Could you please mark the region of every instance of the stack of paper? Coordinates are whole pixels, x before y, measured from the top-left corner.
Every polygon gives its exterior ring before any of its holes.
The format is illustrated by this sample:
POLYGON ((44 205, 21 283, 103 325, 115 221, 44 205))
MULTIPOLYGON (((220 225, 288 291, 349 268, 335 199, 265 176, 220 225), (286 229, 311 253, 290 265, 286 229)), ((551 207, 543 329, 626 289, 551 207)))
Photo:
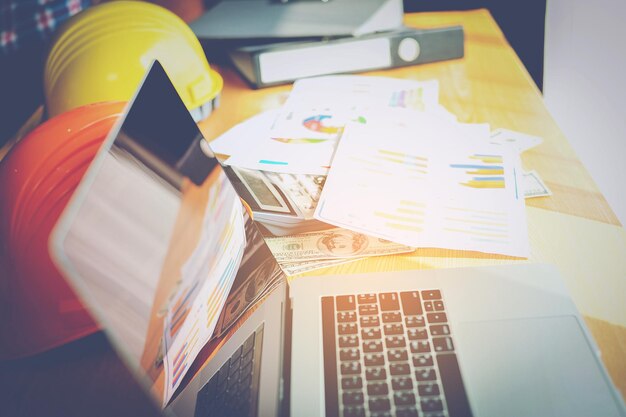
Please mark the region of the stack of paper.
POLYGON ((455 118, 438 104, 438 85, 436 81, 421 82, 380 77, 350 76, 330 76, 296 81, 288 100, 282 108, 262 113, 235 127, 209 144, 214 152, 231 156, 224 163, 238 167, 276 172, 307 174, 327 174, 334 151, 346 123, 353 121, 366 125, 377 119, 397 118, 399 122, 416 114, 427 112, 432 115, 450 120, 455 118))
MULTIPOLYGON (((462 124, 438 103, 438 85, 436 81, 423 82, 379 77, 351 76, 331 76, 301 80, 295 83, 288 100, 282 108, 261 114, 236 127, 210 144, 216 153, 231 155, 224 163, 244 168, 286 173, 328 175, 315 212, 315 219, 373 238, 378 238, 410 247, 428 247, 476 251, 522 257, 529 255, 524 198, 551 195, 548 189, 535 171, 526 173, 521 168, 520 153, 541 143, 540 138, 503 129, 491 132, 489 124, 462 124)), ((296 273, 309 266, 306 257, 298 257, 296 253, 282 260, 285 270, 296 273)), ((274 246, 273 250, 278 257, 286 255, 274 246)), ((317 259, 316 262, 337 262, 337 259, 317 259)))
POLYGON ((520 192, 521 170, 519 154, 509 147, 503 147, 474 139, 471 130, 465 135, 462 129, 447 129, 422 123, 404 127, 388 126, 365 127, 353 124, 345 130, 338 148, 315 214, 316 218, 328 223, 411 246, 470 250, 524 257, 528 255, 528 244, 524 198, 520 192))

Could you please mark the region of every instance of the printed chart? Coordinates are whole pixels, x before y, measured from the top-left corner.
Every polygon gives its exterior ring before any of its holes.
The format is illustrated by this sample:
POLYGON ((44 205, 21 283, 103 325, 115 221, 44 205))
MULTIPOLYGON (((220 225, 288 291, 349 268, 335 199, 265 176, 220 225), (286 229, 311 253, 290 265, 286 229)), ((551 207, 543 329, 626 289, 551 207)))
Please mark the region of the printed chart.
POLYGON ((165 320, 163 341, 165 350, 164 359, 166 383, 164 397, 165 406, 179 385, 186 371, 204 345, 210 340, 242 259, 246 242, 242 204, 234 190, 228 183, 224 173, 221 169, 208 180, 214 181, 210 188, 201 237, 194 251, 182 268, 179 286, 171 300, 165 320))
POLYGON ((521 173, 519 155, 514 149, 490 144, 486 135, 484 142, 468 140, 454 131, 448 136, 441 134, 433 136, 421 131, 418 125, 406 129, 372 128, 351 124, 346 128, 334 158, 333 167, 328 176, 315 215, 321 221, 413 247, 428 247, 475 251, 523 257, 529 256, 524 201, 518 190, 518 177, 521 173))

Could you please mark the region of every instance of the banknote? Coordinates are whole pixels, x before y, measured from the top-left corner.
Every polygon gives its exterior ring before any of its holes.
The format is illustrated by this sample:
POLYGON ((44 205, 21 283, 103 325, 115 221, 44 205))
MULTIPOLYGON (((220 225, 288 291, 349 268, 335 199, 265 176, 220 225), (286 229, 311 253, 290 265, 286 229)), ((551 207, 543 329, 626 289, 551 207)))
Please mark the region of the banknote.
POLYGON ((336 228, 323 231, 283 237, 266 238, 266 242, 278 262, 297 262, 309 260, 344 259, 348 258, 385 255, 412 252, 414 248, 341 228, 336 228))
POLYGON ((341 259, 319 260, 296 262, 281 263, 279 264, 282 269, 286 275, 291 276, 331 266, 342 264, 359 260, 365 258, 345 258, 341 259))
POLYGON ((524 172, 523 177, 523 182, 524 198, 530 198, 548 196, 552 195, 552 193, 542 180, 538 173, 534 170, 528 172, 524 172))
POLYGON ((282 282, 285 278, 283 273, 265 244, 262 237, 257 228, 253 226, 252 222, 247 213, 243 213, 246 223, 246 246, 243 258, 223 309, 216 325, 212 338, 221 337, 228 329, 234 325, 245 312, 268 294, 282 282))

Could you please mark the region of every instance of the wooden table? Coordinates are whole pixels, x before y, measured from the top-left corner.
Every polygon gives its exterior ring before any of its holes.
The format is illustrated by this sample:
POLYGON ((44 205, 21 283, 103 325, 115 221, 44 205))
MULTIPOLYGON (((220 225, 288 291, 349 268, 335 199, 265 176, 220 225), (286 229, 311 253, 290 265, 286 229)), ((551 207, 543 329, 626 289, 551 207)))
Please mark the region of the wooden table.
MULTIPOLYGON (((466 52, 463 59, 381 72, 371 74, 419 80, 438 79, 440 84, 440 102, 463 122, 488 122, 494 128, 502 127, 541 136, 544 144, 522 154, 524 169, 536 169, 553 192, 554 196, 527 200, 527 208, 531 253, 529 261, 514 261, 509 258, 470 252, 427 249, 409 255, 372 258, 310 273, 315 275, 482 265, 521 262, 544 262, 556 264, 560 269, 573 296, 603 354, 603 359, 622 396, 626 395, 626 234, 603 197, 546 109, 539 91, 488 12, 480 10, 469 12, 430 13, 407 15, 406 25, 424 28, 462 24, 465 30, 466 52)), ((3 405, 3 415, 74 416, 95 415, 152 415, 156 410, 145 402, 145 396, 139 392, 103 337, 97 335, 30 359, 0 365, 0 401, 3 405)), ((218 68, 225 80, 220 109, 199 125, 209 141, 234 125, 261 111, 280 106, 287 96, 291 86, 251 90, 231 68, 218 68)))
MULTIPOLYGON (((525 170, 536 169, 552 191, 554 196, 526 200, 532 256, 527 261, 515 261, 505 257, 460 251, 429 249, 417 250, 414 254, 373 258, 313 272, 308 275, 333 274, 349 274, 363 272, 467 266, 522 262, 541 262, 557 264, 602 353, 605 365, 622 395, 626 398, 626 233, 546 108, 539 90, 487 10, 466 12, 426 13, 406 15, 406 26, 427 28, 461 24, 465 32, 465 58, 457 60, 369 73, 373 75, 419 80, 438 79, 440 87, 440 102, 463 122, 489 123, 492 128, 506 128, 542 137, 545 142, 521 155, 525 170)), ((281 106, 292 86, 284 86, 252 91, 231 68, 219 68, 225 80, 220 108, 208 119, 199 125, 207 140, 212 140, 234 125, 261 111, 281 106)))

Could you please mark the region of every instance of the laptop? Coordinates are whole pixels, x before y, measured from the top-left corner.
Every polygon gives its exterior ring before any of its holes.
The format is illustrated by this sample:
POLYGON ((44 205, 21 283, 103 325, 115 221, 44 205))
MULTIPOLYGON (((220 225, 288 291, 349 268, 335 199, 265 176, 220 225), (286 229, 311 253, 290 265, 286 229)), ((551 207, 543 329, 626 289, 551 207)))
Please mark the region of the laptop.
POLYGON ((56 263, 106 332, 114 347, 165 414, 183 417, 218 416, 396 416, 400 417, 519 416, 626 416, 624 405, 600 360, 600 354, 555 267, 534 264, 297 278, 288 283, 252 221, 248 205, 239 197, 195 125, 159 63, 155 61, 123 115, 106 140, 67 207, 51 237, 51 251, 56 263))

